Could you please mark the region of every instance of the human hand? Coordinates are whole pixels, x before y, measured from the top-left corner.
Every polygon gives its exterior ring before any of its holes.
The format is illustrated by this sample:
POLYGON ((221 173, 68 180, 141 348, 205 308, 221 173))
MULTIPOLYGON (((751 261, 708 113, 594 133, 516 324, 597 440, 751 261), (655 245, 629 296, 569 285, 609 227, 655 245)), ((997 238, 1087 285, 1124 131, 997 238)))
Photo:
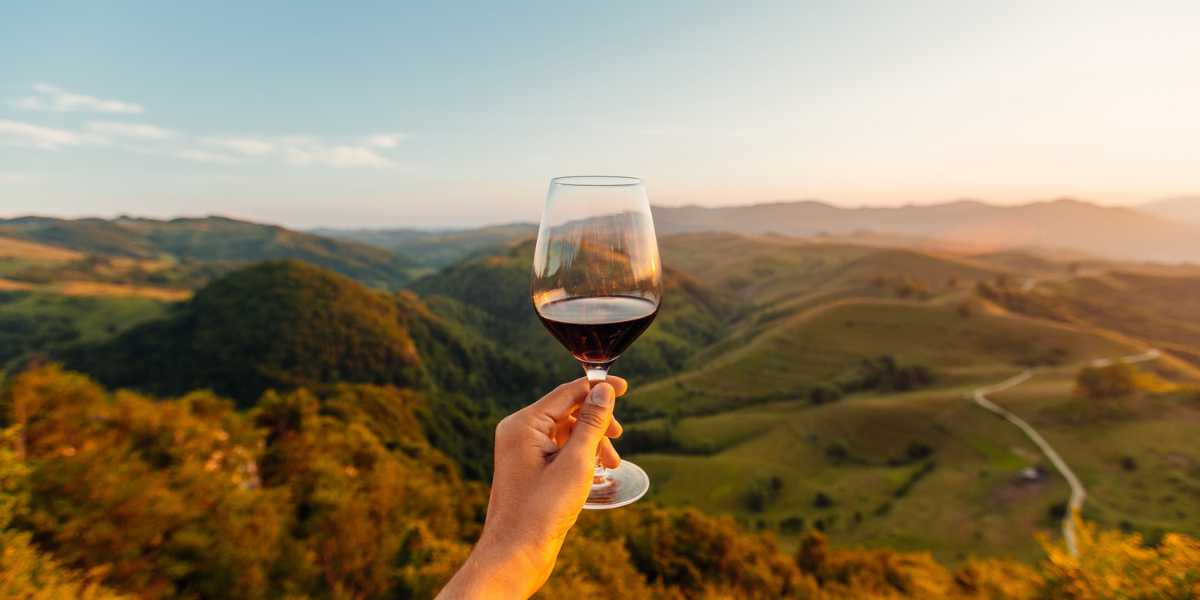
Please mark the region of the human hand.
POLYGON ((597 452, 606 468, 617 468, 621 461, 608 438, 618 437, 623 429, 612 417, 616 397, 622 395, 629 387, 623 379, 611 376, 593 388, 585 377, 565 384, 533 404, 507 417, 497 426, 494 475, 487 516, 482 536, 466 562, 437 598, 528 598, 546 583, 568 530, 573 526, 590 491, 597 452))

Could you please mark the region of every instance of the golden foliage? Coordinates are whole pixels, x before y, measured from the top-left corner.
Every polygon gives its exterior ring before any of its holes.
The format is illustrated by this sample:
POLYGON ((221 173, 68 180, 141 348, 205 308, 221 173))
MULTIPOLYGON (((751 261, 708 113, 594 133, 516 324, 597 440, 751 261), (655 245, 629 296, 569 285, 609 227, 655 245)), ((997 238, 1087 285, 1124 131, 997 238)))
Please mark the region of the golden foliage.
POLYGON ((104 569, 99 569, 83 574, 65 568, 33 546, 30 533, 8 529, 14 517, 21 516, 28 512, 28 495, 21 488, 24 479, 28 474, 28 468, 18 460, 12 448, 16 433, 16 426, 5 431, 0 442, 0 597, 21 600, 118 600, 122 598, 97 582, 104 577, 104 569))
POLYGON ((1200 543, 1180 534, 1167 534, 1159 547, 1143 547, 1140 533, 1125 534, 1119 531, 1097 532, 1096 524, 1085 522, 1075 514, 1079 558, 1073 557, 1062 544, 1051 543, 1044 535, 1038 538, 1048 556, 1042 565, 1046 580, 1045 597, 1077 600, 1191 598, 1200 597, 1200 543))
MULTIPOLYGON (((459 479, 454 463, 426 443, 414 410, 422 401, 415 393, 390 387, 342 384, 315 390, 264 394, 256 410, 244 414, 206 391, 160 402, 129 392, 109 393, 85 377, 48 366, 22 373, 0 389, 5 420, 24 424, 20 438, 10 428, 0 447, 0 597, 107 600, 120 591, 142 598, 354 598, 432 598, 466 558, 482 524, 487 487, 459 479)), ((1047 559, 1037 567, 998 559, 972 560, 954 571, 936 563, 928 553, 833 548, 819 531, 805 533, 795 557, 782 553, 773 534, 750 534, 730 518, 714 518, 691 509, 664 509, 645 503, 615 511, 585 512, 565 542, 552 576, 536 597, 616 600, 763 600, 781 598, 820 600, 927 598, 994 600, 1157 598, 1200 597, 1200 543, 1169 533, 1158 547, 1143 547, 1140 535, 1097 531, 1095 525, 1078 521, 1080 558, 1042 537, 1047 559)))

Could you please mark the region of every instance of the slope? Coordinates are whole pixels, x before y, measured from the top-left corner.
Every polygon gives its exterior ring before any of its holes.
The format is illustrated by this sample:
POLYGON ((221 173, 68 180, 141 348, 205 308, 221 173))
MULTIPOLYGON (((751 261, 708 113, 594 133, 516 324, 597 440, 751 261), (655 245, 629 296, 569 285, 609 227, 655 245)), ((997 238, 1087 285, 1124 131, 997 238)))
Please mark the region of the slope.
POLYGON ((363 282, 372 287, 396 287, 410 279, 410 271, 417 266, 411 259, 387 250, 293 231, 278 227, 218 217, 176 219, 168 221, 122 217, 114 220, 92 219, 67 220, 42 217, 22 217, 0 221, 0 235, 64 248, 85 253, 126 258, 242 262, 277 259, 296 259, 326 268, 363 282))
POLYGON ((317 229, 310 232, 325 237, 375 246, 397 252, 411 257, 430 268, 439 269, 454 263, 479 257, 486 254, 501 253, 511 244, 536 236, 539 228, 536 224, 516 223, 507 225, 490 226, 468 230, 370 229, 349 230, 331 229, 317 229))
POLYGON ((798 236, 851 233, 862 230, 924 238, 928 247, 973 254, 1017 248, 1052 251, 1070 249, 1122 260, 1200 261, 1200 225, 1178 222, 1120 207, 1102 207, 1074 200, 1060 200, 1008 207, 996 206, 974 201, 961 201, 928 206, 845 209, 814 201, 766 204, 743 207, 706 208, 694 207, 675 208, 655 207, 653 216, 659 233, 726 231, 750 235, 774 233, 798 236))

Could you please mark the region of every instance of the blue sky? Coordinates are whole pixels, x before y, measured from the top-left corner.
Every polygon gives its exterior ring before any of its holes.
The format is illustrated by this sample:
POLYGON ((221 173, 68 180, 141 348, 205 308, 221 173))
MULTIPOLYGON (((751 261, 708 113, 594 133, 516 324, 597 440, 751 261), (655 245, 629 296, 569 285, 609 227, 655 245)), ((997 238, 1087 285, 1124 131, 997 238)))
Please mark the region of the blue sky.
POLYGON ((843 206, 924 204, 966 197, 1007 204, 1069 195, 1115 205, 1200 192, 1200 2, 1001 2, 653 2, 559 3, 7 2, 0 8, 0 214, 178 216, 216 213, 294 226, 464 226, 537 219, 550 177, 572 174, 619 174, 643 177, 654 204, 724 205, 813 197, 843 206))

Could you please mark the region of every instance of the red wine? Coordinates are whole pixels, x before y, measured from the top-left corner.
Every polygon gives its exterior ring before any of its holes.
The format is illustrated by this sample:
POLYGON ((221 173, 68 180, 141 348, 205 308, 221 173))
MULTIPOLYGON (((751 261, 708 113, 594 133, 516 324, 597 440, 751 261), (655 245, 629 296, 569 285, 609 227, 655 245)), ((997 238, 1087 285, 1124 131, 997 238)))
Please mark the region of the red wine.
POLYGON ((656 302, 640 298, 621 296, 601 297, 581 297, 550 302, 537 308, 538 316, 547 329, 580 361, 601 364, 612 362, 651 324, 659 311, 656 302))

